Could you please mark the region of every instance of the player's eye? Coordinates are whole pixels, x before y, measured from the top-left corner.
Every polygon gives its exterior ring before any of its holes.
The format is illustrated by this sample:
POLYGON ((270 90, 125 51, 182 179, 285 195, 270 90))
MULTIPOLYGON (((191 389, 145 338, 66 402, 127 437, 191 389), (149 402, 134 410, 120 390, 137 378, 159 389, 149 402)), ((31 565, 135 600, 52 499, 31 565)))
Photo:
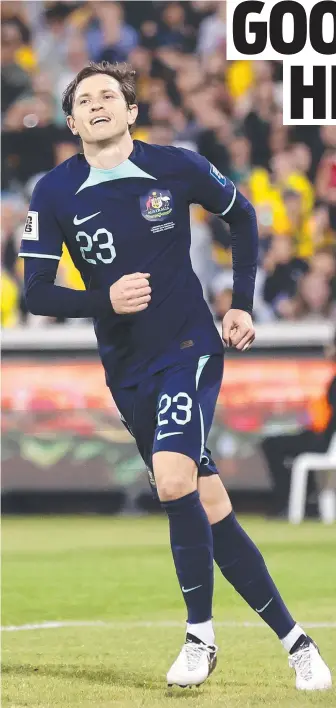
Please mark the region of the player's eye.
POLYGON ((88 99, 86 98, 84 98, 80 100, 80 105, 84 104, 84 103, 88 102, 88 99))

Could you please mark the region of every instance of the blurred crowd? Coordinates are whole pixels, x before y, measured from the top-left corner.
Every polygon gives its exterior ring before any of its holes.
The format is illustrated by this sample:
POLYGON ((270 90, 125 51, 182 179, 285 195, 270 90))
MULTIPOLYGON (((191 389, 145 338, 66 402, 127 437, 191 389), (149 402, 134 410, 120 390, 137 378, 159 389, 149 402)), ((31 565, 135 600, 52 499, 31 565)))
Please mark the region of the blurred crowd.
MULTIPOLYGON (((134 1, 122 2, 41 2, 2 2, 1 102, 2 106, 2 235, 1 321, 6 328, 21 323, 37 325, 40 320, 27 314, 22 292, 22 264, 17 254, 30 197, 35 184, 42 175, 78 151, 78 143, 67 128, 61 109, 61 94, 79 70, 91 60, 128 61, 135 67, 140 111, 134 138, 162 145, 171 144, 183 146, 202 153, 223 173, 230 177, 255 206, 259 222, 260 250, 254 312, 255 322, 314 320, 336 317, 336 126, 287 127, 282 125, 282 63, 278 62, 226 61, 226 2, 209 0, 161 2, 134 1)), ((193 206, 191 210, 192 230, 192 261, 215 316, 220 319, 230 307, 232 280, 230 232, 221 221, 205 213, 201 207, 193 206)), ((65 249, 60 265, 57 283, 71 287, 84 287, 65 249)))

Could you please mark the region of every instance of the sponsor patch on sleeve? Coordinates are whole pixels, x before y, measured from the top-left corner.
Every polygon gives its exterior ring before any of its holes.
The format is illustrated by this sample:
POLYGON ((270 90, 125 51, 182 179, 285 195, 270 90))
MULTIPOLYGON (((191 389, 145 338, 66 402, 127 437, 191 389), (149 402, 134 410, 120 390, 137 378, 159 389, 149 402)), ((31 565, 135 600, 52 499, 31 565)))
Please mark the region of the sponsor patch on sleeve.
POLYGON ((28 240, 32 240, 36 241, 39 240, 38 212, 34 211, 29 211, 27 216, 25 225, 23 233, 22 239, 28 240))
POLYGON ((215 179, 223 186, 225 186, 227 181, 225 176, 223 176, 219 170, 211 163, 210 166, 210 172, 212 176, 215 179))

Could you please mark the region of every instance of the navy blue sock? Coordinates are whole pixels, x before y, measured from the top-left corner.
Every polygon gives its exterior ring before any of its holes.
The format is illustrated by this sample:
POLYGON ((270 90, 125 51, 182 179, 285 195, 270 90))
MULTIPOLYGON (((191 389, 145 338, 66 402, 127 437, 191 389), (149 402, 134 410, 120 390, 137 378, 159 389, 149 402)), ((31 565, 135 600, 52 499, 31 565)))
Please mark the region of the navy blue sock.
POLYGON ((260 552, 238 522, 233 511, 227 517, 212 526, 214 554, 214 558, 223 575, 243 598, 275 632, 280 639, 286 636, 294 626, 295 622, 288 611, 270 575, 260 552))
POLYGON ((171 546, 177 575, 188 611, 188 622, 194 624, 208 621, 212 616, 213 578, 213 541, 211 527, 197 490, 179 499, 161 503, 169 518, 171 546))

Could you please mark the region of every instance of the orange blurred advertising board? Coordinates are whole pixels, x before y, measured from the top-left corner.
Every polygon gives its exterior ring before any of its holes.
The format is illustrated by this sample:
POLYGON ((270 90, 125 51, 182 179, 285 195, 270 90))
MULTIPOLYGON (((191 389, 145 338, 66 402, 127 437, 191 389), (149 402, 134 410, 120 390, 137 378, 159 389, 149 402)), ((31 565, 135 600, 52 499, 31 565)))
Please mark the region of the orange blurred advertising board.
MULTIPOLYGON (((79 362, 67 360, 54 360, 42 363, 26 361, 15 362, 4 361, 2 367, 2 407, 6 410, 16 410, 43 409, 47 406, 60 409, 81 409, 86 408, 113 409, 114 405, 109 391, 106 385, 102 367, 98 361, 79 362)), ((269 407, 274 410, 284 408, 289 409, 319 399, 323 394, 334 369, 332 364, 324 360, 312 359, 259 359, 227 360, 225 364, 223 383, 218 401, 231 409, 260 405, 269 407)))
MULTIPOLYGON (((122 489, 132 495, 148 489, 147 473, 133 439, 121 423, 118 412, 106 385, 103 368, 98 361, 68 360, 4 361, 2 371, 2 487, 3 491, 24 490, 89 490, 122 489)), ((326 423, 328 412, 325 401, 325 393, 333 372, 332 364, 318 359, 262 358, 239 358, 226 360, 223 381, 208 444, 223 480, 229 489, 269 489, 270 479, 260 445, 262 439, 270 435, 296 432, 308 425, 321 430, 326 423)))

